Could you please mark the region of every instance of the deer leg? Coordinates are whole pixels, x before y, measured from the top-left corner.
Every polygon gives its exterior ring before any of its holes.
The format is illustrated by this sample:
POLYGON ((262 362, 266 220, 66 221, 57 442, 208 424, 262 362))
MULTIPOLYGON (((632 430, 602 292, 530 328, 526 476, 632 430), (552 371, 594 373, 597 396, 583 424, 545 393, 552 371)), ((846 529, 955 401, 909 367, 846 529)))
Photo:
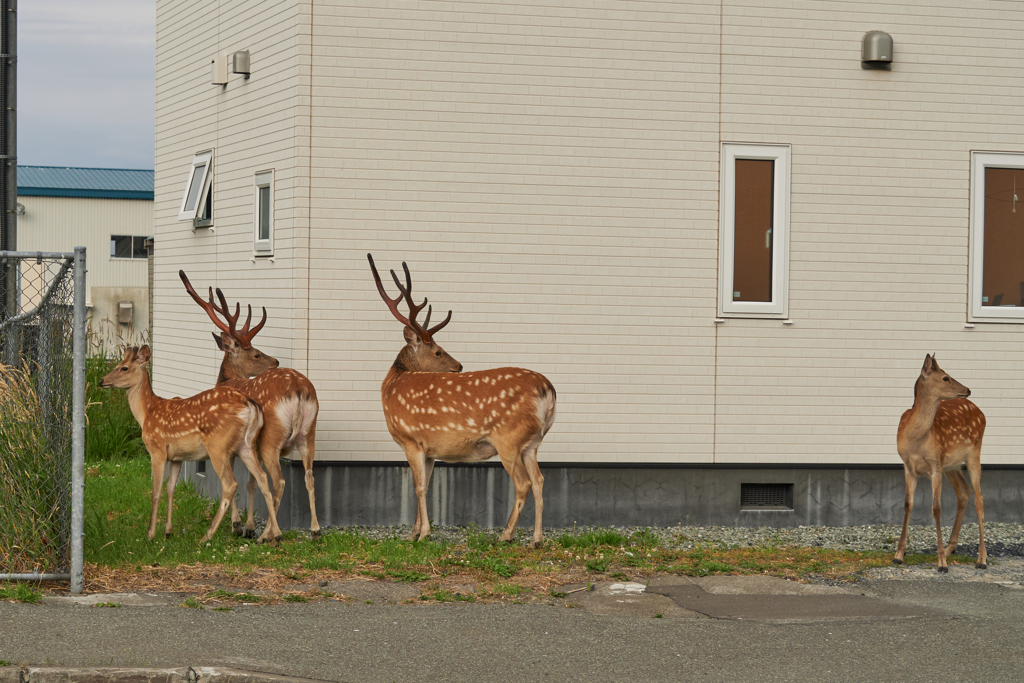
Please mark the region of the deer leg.
POLYGON ((902 564, 905 555, 907 542, 909 521, 913 508, 914 498, 917 482, 917 476, 905 467, 905 514, 902 531, 896 552, 893 559, 893 564, 902 564))
POLYGON ((225 455, 218 457, 211 452, 210 459, 221 483, 222 495, 217 511, 206 534, 200 540, 200 545, 211 539, 220 524, 237 491, 238 486, 232 471, 231 459, 225 455))
POLYGON ((513 508, 504 531, 499 540, 507 542, 512 541, 516 526, 527 497, 531 489, 531 481, 525 470, 521 455, 514 460, 502 458, 502 462, 513 481, 516 493, 513 508))
POLYGON ((540 470, 536 457, 537 447, 533 446, 527 448, 523 456, 523 461, 527 475, 530 479, 535 507, 535 524, 533 542, 533 547, 540 547, 543 541, 542 524, 543 498, 543 488, 544 478, 540 470))
MULTIPOLYGON (((250 472, 250 480, 254 480, 264 497, 268 510, 268 518, 264 532, 256 541, 260 543, 268 542, 274 546, 279 545, 282 535, 277 523, 276 510, 272 494, 270 490, 267 478, 255 456, 250 445, 244 442, 239 448, 239 456, 250 472)), ((250 523, 253 519, 253 507, 249 507, 249 514, 250 523)), ((254 497, 250 505, 254 507, 255 499, 254 497)))
POLYGON ((297 442, 297 446, 303 463, 305 474, 305 483, 308 495, 311 519, 310 526, 311 537, 315 540, 319 539, 321 534, 320 527, 316 513, 313 465, 315 450, 315 422, 310 428, 308 434, 297 442))
POLYGON ((976 568, 983 569, 987 569, 987 555, 984 538, 984 506, 980 483, 980 443, 972 453, 968 460, 968 469, 974 494, 976 511, 978 519, 979 535, 978 560, 976 564, 976 568))
POLYGON ((428 511, 426 505, 426 493, 429 488, 429 484, 432 477, 432 473, 436 459, 430 458, 424 458, 423 477, 424 478, 423 489, 422 502, 422 511, 418 510, 417 518, 421 520, 419 538, 429 540, 431 536, 431 530, 428 511))
POLYGON ((957 510, 954 525, 945 548, 945 554, 948 556, 954 554, 956 550, 963 520, 969 497, 969 491, 967 483, 959 469, 945 471, 945 475, 947 479, 953 487, 957 497, 957 510))
POLYGON ((948 572, 946 560, 945 546, 943 542, 941 527, 941 501, 942 475, 941 471, 937 470, 931 473, 932 493, 932 513, 936 523, 937 539, 937 559, 938 571, 942 573, 948 572))
POLYGON ((170 461, 166 487, 167 493, 167 518, 165 528, 165 538, 169 538, 172 534, 172 528, 173 500, 176 483, 180 472, 182 461, 170 461))
POLYGON ((152 482, 151 507, 151 514, 150 525, 147 534, 148 540, 154 540, 158 513, 158 509, 164 477, 165 461, 166 457, 165 452, 160 449, 154 448, 149 450, 151 457, 152 482))
POLYGON ((426 521, 426 531, 429 536, 429 524, 426 505, 426 492, 428 481, 426 474, 426 456, 414 443, 405 446, 406 455, 411 471, 417 503, 417 510, 412 532, 407 540, 414 541, 419 539, 423 521, 426 521))
MULTIPOLYGON (((268 515, 271 511, 275 519, 283 498, 285 483, 280 464, 281 438, 271 438, 271 433, 265 426, 258 439, 260 462, 255 463, 262 476, 264 468, 266 470, 268 489, 271 493, 272 507, 268 505, 268 515)), ((255 495, 259 480, 251 475, 248 483, 249 511, 245 536, 250 538, 255 536, 255 495)), ((266 540, 266 535, 261 535, 261 541, 266 540)))
POLYGON ((279 507, 286 487, 280 463, 281 451, 283 447, 283 436, 278 436, 280 429, 274 429, 273 434, 276 438, 272 438, 271 430, 265 425, 263 430, 260 434, 259 443, 260 460, 268 476, 269 480, 274 485, 272 494, 275 513, 279 507))

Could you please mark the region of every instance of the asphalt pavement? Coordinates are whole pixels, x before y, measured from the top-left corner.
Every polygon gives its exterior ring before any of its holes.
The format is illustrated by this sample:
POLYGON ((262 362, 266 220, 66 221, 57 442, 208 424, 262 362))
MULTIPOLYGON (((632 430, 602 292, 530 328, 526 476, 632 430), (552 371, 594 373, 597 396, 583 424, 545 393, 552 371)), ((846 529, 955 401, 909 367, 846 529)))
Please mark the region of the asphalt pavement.
POLYGON ((241 605, 229 611, 184 608, 177 594, 107 595, 47 599, 42 605, 0 603, 0 657, 13 665, 0 668, 0 683, 46 683, 105 680, 162 682, 257 683, 296 679, 355 681, 844 681, 1020 680, 1024 674, 1024 560, 993 562, 990 572, 956 565, 950 575, 938 575, 933 566, 883 569, 856 583, 835 585, 795 582, 761 576, 657 577, 645 583, 611 581, 563 589, 569 594, 544 604, 403 603, 415 587, 360 580, 341 582, 329 588, 348 600, 272 605, 241 605))

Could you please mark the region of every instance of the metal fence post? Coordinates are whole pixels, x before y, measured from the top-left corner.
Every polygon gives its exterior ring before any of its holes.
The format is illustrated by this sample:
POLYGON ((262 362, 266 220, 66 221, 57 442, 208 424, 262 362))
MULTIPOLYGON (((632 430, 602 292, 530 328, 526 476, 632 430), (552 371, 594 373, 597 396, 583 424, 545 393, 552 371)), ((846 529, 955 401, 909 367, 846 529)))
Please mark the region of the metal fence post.
POLYGON ((85 465, 84 460, 85 438, 84 430, 85 392, 85 357, 86 335, 85 325, 86 309, 86 247, 80 246, 74 249, 74 281, 72 419, 72 489, 71 493, 72 511, 71 534, 71 594, 80 594, 83 590, 83 562, 85 465))

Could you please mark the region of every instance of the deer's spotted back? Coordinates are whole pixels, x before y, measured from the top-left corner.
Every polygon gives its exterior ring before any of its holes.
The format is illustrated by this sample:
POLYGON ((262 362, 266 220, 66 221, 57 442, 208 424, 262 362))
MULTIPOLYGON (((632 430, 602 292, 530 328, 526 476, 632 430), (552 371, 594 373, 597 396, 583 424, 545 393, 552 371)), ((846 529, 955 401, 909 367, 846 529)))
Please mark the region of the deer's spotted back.
POLYGON ((541 374, 520 368, 501 368, 492 370, 464 373, 405 372, 385 382, 382 393, 389 430, 394 434, 397 430, 415 437, 439 433, 457 434, 470 438, 476 438, 514 423, 518 425, 526 421, 533 426, 538 422, 534 409, 538 398, 554 393, 553 385, 541 374))

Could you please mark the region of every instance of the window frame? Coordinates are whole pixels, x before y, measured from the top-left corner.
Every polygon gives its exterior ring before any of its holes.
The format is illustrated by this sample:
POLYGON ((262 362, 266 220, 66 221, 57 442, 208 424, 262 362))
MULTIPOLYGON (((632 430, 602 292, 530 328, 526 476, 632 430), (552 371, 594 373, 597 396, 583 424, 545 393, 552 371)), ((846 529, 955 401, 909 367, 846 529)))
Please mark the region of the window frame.
POLYGON ((1024 324, 1024 307, 1016 306, 983 306, 982 298, 984 270, 985 224, 985 169, 990 168, 1019 169, 1024 170, 1024 153, 980 151, 971 151, 971 167, 970 220, 968 296, 968 322, 1024 324))
POLYGON ((111 246, 113 247, 114 238, 129 238, 132 240, 131 245, 131 256, 117 256, 113 253, 110 254, 110 259, 120 261, 136 261, 148 258, 148 253, 145 248, 145 240, 149 239, 149 236, 129 235, 110 235, 111 246), (141 242, 142 246, 142 255, 136 256, 135 246, 137 241, 141 242))
MULTIPOLYGON (((195 222, 200 213, 200 209, 205 207, 208 194, 212 189, 212 182, 213 150, 209 149, 196 153, 193 158, 189 172, 186 179, 178 216, 179 221, 189 220, 195 222), (200 189, 194 205, 191 209, 186 208, 190 197, 190 190, 198 179, 200 189), (202 167, 201 175, 197 178, 197 170, 202 167)), ((212 215, 210 221, 200 221, 205 225, 193 227, 207 227, 212 224, 212 215)))
POLYGON ((722 143, 719 212, 720 217, 719 240, 719 295, 718 316, 723 317, 785 319, 789 318, 789 253, 790 231, 791 157, 791 144, 722 143), (774 160, 772 239, 772 302, 733 301, 735 245, 735 163, 737 159, 744 160, 774 160))
POLYGON ((274 248, 273 244, 274 234, 274 169, 269 169, 254 173, 253 198, 254 196, 253 249, 254 254, 258 256, 273 256, 274 248), (268 235, 266 239, 260 238, 260 221, 261 217, 260 192, 261 188, 267 188, 269 195, 268 220, 268 235))

